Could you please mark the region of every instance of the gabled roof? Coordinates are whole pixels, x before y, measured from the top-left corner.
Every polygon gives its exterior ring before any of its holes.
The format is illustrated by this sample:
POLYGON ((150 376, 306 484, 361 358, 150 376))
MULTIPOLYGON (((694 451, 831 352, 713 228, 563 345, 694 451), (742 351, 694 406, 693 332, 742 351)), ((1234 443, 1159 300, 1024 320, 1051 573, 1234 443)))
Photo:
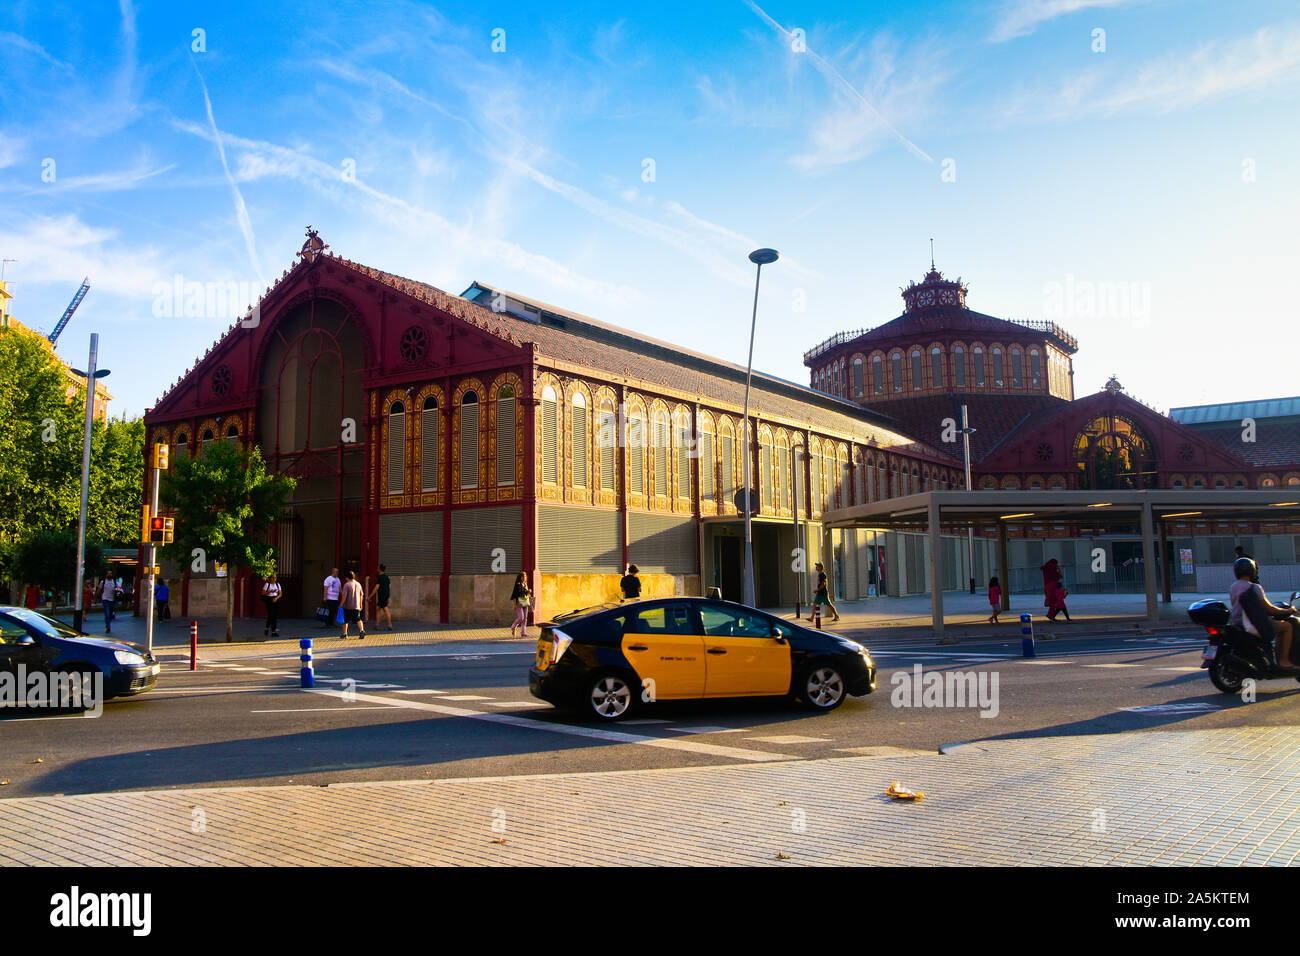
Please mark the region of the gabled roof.
POLYGON ((944 419, 951 418, 960 426, 961 405, 967 405, 969 424, 976 429, 970 440, 972 462, 978 462, 1007 436, 1042 412, 1069 405, 1064 400, 1044 395, 1015 395, 952 392, 897 400, 885 406, 906 433, 936 444, 957 460, 963 460, 962 443, 943 443, 944 419))

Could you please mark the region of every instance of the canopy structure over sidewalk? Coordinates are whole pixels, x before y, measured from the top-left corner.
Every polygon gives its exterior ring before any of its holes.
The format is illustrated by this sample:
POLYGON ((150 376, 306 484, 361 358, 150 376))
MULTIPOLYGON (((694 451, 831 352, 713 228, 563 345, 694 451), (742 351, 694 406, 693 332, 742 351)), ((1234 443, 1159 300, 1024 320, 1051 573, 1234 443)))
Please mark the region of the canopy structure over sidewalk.
MULTIPOLYGON (((934 632, 941 634, 944 628, 942 583, 944 570, 940 526, 965 527, 977 524, 997 524, 999 541, 998 560, 1001 580, 1008 581, 1007 530, 1008 524, 1073 522, 1099 526, 1139 524, 1145 567, 1155 568, 1157 553, 1163 554, 1169 519, 1194 519, 1198 521, 1300 521, 1300 496, 1295 489, 1274 491, 1238 489, 1205 490, 1153 489, 1147 490, 1051 491, 1019 490, 930 491, 831 511, 823 515, 823 525, 833 528, 854 528, 927 530, 929 537, 929 574, 934 632)), ((1156 575, 1145 575, 1147 615, 1151 622, 1159 620, 1156 575)), ((1163 600, 1171 601, 1168 562, 1161 562, 1163 600)), ((1009 596, 1004 589, 1004 607, 1009 596)))

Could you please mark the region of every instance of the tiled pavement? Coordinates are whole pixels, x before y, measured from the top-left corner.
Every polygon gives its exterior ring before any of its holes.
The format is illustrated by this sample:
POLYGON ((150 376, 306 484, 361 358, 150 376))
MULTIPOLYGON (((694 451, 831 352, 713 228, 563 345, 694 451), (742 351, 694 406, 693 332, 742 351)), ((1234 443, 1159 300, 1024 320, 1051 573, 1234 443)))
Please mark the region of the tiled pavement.
POLYGON ((1006 740, 963 745, 943 755, 882 755, 646 771, 333 785, 139 792, 0 800, 0 863, 75 865, 397 864, 761 865, 892 864, 1288 865, 1300 861, 1300 744, 1289 726, 1006 740), (926 794, 921 803, 892 802, 883 793, 893 781, 926 794))

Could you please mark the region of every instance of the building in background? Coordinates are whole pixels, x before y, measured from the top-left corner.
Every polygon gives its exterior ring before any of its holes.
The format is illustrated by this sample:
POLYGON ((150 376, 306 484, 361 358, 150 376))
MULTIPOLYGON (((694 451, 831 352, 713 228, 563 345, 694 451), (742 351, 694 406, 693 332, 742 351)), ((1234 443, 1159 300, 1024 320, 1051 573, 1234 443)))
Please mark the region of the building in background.
MULTIPOLYGON (((26 336, 32 340, 37 341, 56 359, 67 381, 66 395, 69 401, 76 400, 84 402, 84 379, 72 373, 72 366, 61 356, 57 353, 47 337, 23 324, 13 317, 10 311, 10 304, 13 296, 6 281, 0 279, 0 332, 10 332, 26 336)), ((93 414, 98 420, 106 420, 111 396, 106 386, 102 381, 97 381, 93 414)))

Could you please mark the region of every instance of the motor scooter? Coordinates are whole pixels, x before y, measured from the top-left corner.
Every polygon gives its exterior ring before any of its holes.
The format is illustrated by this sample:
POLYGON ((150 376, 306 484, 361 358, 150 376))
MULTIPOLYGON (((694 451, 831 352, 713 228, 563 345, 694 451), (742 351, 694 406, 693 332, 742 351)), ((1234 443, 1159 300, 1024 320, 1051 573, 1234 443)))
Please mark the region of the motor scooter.
MULTIPOLYGON (((1207 630, 1208 645, 1203 650, 1201 668, 1207 670, 1211 681, 1222 693, 1239 694, 1246 680, 1278 679, 1292 677, 1300 681, 1300 668, 1282 668, 1277 663, 1272 639, 1260 637, 1230 623, 1231 609, 1222 601, 1199 601, 1187 608, 1190 619, 1207 630)), ((1292 623, 1294 636, 1300 636, 1300 616, 1293 614, 1285 619, 1292 623)), ((1300 592, 1291 592, 1288 604, 1294 611, 1294 603, 1300 592)))

